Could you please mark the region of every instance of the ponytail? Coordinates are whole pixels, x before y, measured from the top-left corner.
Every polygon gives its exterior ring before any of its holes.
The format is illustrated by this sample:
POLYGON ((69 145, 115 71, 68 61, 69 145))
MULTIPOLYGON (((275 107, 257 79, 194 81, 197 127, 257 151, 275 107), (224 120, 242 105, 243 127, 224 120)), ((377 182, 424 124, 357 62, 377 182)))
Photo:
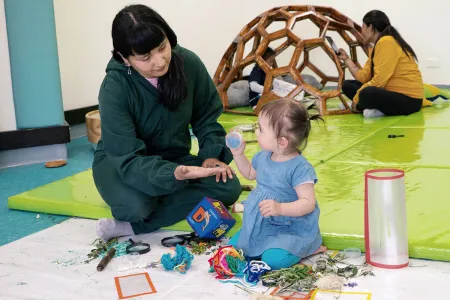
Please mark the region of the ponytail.
POLYGON ((365 15, 363 19, 363 23, 367 26, 372 25, 372 29, 380 33, 379 38, 375 41, 373 49, 371 56, 371 73, 374 77, 374 64, 373 60, 375 52, 375 47, 381 37, 385 36, 392 36, 400 46, 405 54, 409 57, 413 56, 417 62, 418 61, 417 57, 411 46, 403 39, 399 33, 391 24, 389 19, 385 13, 381 11, 377 10, 372 10, 365 15))
POLYGON ((378 42, 382 37, 387 36, 391 36, 395 39, 402 49, 405 54, 409 57, 413 56, 416 61, 418 61, 417 57, 414 51, 410 45, 405 41, 397 30, 393 26, 389 24, 385 28, 381 33, 379 37, 375 42, 371 56, 371 73, 373 77, 374 75, 374 62, 373 60, 375 52, 375 47, 378 42))
MULTIPOLYGON (((315 114, 313 115, 309 114, 308 119, 308 121, 314 121, 318 122, 320 121, 324 122, 324 121, 323 117, 319 114, 315 114)), ((317 107, 315 103, 314 103, 307 107, 307 111, 314 109, 318 110, 317 109, 317 107)))

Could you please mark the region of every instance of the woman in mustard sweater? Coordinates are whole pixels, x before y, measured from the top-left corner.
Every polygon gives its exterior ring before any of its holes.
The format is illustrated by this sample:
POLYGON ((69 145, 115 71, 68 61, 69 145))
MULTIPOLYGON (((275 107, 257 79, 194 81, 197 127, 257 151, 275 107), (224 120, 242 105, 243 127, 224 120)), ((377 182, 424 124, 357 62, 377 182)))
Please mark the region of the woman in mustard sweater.
POLYGON ((385 115, 407 115, 417 112, 421 109, 424 94, 422 76, 416 63, 417 57, 411 46, 406 42, 391 24, 385 13, 377 10, 373 10, 366 14, 363 19, 362 34, 368 44, 374 44, 369 53, 369 57, 364 67, 360 68, 351 60, 345 50, 341 49, 339 58, 344 61, 355 80, 345 80, 342 89, 344 94, 353 101, 352 107, 355 112, 363 112, 365 117, 375 117, 385 115))

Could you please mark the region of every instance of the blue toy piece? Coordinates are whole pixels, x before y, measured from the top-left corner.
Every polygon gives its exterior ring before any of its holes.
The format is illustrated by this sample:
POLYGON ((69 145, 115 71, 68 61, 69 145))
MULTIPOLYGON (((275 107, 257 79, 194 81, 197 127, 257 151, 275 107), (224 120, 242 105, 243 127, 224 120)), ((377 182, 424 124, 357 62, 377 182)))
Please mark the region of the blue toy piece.
POLYGON ((220 201, 205 197, 200 202, 191 212, 186 219, 188 223, 200 238, 215 239, 219 239, 235 225, 236 221, 231 215, 226 208, 220 201))
POLYGON ((232 132, 226 135, 226 143, 229 148, 236 149, 240 147, 242 142, 242 135, 237 132, 232 132))

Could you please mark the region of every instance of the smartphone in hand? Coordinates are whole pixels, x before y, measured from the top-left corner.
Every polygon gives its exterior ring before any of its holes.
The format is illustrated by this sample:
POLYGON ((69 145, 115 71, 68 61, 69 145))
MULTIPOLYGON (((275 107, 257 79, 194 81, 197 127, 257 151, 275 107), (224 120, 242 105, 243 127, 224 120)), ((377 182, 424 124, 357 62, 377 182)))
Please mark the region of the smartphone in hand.
POLYGON ((332 48, 337 55, 340 55, 340 52, 338 48, 331 37, 330 36, 326 36, 326 38, 330 44, 332 48))

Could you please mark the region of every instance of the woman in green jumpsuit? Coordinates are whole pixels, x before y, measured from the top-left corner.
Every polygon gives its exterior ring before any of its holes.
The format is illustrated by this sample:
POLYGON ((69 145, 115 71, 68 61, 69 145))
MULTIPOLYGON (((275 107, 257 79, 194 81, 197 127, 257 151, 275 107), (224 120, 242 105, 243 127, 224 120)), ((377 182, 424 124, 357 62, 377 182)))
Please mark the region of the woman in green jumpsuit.
POLYGON ((97 224, 97 234, 106 240, 114 237, 151 232, 184 219, 187 215, 203 197, 209 197, 222 201, 227 207, 236 202, 241 192, 241 185, 228 165, 232 160, 232 156, 225 144, 225 130, 217 121, 223 110, 216 88, 201 60, 192 52, 178 45, 176 35, 162 17, 153 10, 143 5, 133 5, 125 8, 116 15, 112 25, 113 55, 106 68, 106 75, 100 88, 99 97, 102 137, 98 144, 93 163, 93 177, 99 193, 109 206, 115 219, 100 219, 97 224), (190 155, 191 139, 189 124, 199 143, 198 156, 190 155))

